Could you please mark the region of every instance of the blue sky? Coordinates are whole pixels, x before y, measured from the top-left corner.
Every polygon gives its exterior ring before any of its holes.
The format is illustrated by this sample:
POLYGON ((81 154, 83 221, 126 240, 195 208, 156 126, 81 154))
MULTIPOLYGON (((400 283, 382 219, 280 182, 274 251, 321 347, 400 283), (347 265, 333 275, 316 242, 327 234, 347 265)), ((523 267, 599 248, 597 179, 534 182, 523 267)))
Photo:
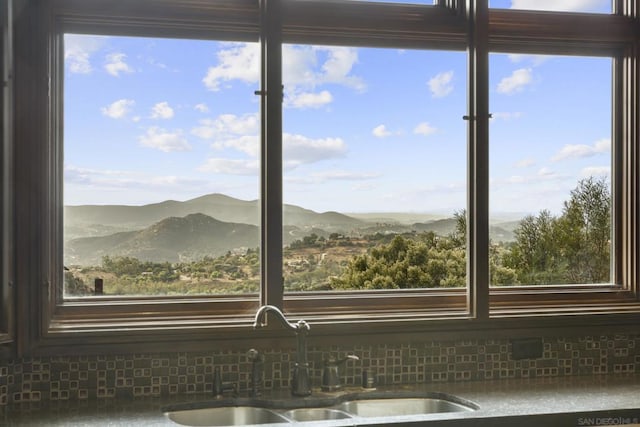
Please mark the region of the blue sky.
MULTIPOLYGON (((612 0, 489 0, 489 7, 509 9, 534 10, 560 11, 599 13, 612 13, 612 0)), ((369 0, 369 1, 393 3, 405 3, 434 4, 436 0, 369 0)))
MULTIPOLYGON (((65 40, 65 204, 146 204, 168 199, 183 200, 218 191, 242 199, 258 199, 258 99, 253 93, 258 87, 258 48, 256 44, 203 41, 66 35, 65 40)), ((466 196, 466 123, 462 119, 466 109, 466 52, 453 52, 286 45, 284 50, 284 201, 319 211, 366 212, 429 212, 448 213, 464 207, 466 196)), ((490 55, 491 157, 491 210, 503 212, 535 212, 544 208, 557 212, 579 179, 592 175, 608 177, 610 170, 611 94, 611 61, 607 58, 581 58, 494 54, 490 55)))
POLYGON ((507 8, 529 10, 569 11, 574 12, 607 13, 612 13, 612 0, 489 0, 489 6, 497 8, 507 8))

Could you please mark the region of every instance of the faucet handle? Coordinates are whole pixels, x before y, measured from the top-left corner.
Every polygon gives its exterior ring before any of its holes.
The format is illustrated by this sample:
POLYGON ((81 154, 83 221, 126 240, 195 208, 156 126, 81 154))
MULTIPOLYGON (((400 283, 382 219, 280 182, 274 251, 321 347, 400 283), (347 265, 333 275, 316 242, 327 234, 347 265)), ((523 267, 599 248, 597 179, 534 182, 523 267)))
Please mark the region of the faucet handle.
POLYGON ((337 366, 342 364, 349 360, 359 360, 359 357, 351 354, 341 359, 336 359, 333 357, 328 357, 330 358, 324 360, 325 367, 326 366, 337 366))
POLYGON ((222 377, 220 367, 216 366, 214 369, 213 390, 213 394, 215 398, 221 398, 224 396, 224 392, 230 391, 235 396, 237 393, 237 387, 235 383, 226 382, 228 383, 222 382, 222 377))
POLYGON ((338 369, 339 366, 350 360, 359 360, 359 357, 355 355, 348 355, 341 359, 336 359, 332 357, 324 360, 324 365, 322 375, 322 380, 321 389, 324 391, 334 391, 339 390, 342 386, 338 369))
POLYGON ((247 358, 252 362, 260 362, 264 361, 264 355, 261 354, 258 350, 251 348, 251 349, 247 351, 247 358))

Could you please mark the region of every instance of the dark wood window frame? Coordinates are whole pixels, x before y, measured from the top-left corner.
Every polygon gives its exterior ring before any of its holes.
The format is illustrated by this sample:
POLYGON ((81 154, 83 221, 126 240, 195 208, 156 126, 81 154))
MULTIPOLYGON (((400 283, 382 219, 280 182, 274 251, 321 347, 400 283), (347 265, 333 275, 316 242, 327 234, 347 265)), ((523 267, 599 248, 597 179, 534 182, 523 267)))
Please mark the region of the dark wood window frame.
MULTIPOLYGON (((283 305, 287 313, 313 322, 314 336, 335 343, 353 336, 404 339, 421 334, 500 334, 506 328, 514 335, 553 328, 624 327, 639 321, 638 278, 638 91, 639 85, 637 0, 617 1, 616 14, 608 15, 498 10, 488 10, 486 0, 442 1, 436 6, 317 0, 220 0, 216 1, 124 0, 24 0, 16 21, 15 186, 15 244, 17 297, 15 310, 18 354, 44 354, 69 352, 166 350, 169 343, 189 351, 216 347, 221 339, 229 346, 242 345, 251 336, 252 317, 259 304, 283 305), (262 289, 260 300, 237 297, 205 298, 113 298, 61 299, 62 231, 62 157, 61 36, 64 32, 247 41, 263 40, 263 112, 270 112, 269 120, 263 120, 263 212, 262 289), (281 43, 301 43, 469 51, 469 102, 467 116, 474 118, 469 122, 468 193, 468 289, 379 292, 282 294, 281 276, 281 106, 281 43), (488 53, 492 51, 600 56, 613 58, 613 176, 615 264, 613 286, 568 286, 489 289, 488 265, 488 53)), ((259 334, 268 339, 282 336, 278 330, 259 334)))
MULTIPOLYGON (((12 1, 5 1, 0 6, 0 80, 2 84, 0 88, 0 133, 1 137, 0 152, 0 199, 1 203, 0 216, 0 344, 11 344, 14 338, 13 291, 13 261, 12 244, 13 240, 12 211, 12 178, 13 166, 11 160, 13 156, 11 143, 12 139, 12 129, 13 79, 12 72, 13 68, 12 41, 12 1)), ((0 348, 0 354, 4 353, 0 348)))

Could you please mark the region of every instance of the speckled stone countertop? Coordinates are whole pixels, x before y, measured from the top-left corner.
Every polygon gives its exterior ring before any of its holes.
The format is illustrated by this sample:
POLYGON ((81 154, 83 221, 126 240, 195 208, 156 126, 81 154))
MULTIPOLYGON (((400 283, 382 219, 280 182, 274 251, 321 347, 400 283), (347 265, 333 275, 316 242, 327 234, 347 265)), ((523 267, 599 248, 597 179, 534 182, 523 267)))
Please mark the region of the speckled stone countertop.
MULTIPOLYGON (((509 426, 525 427, 529 426, 562 427, 597 425, 621 425, 640 426, 640 375, 611 375, 603 376, 562 377, 545 379, 531 379, 412 385, 378 388, 377 393, 413 392, 418 393, 435 392, 449 394, 474 403, 480 408, 476 411, 433 414, 426 420, 415 421, 407 417, 358 418, 358 425, 419 425, 492 427, 509 426)), ((168 426, 178 426, 164 415, 163 408, 189 408, 206 406, 213 400, 207 395, 188 395, 169 398, 117 399, 94 401, 32 403, 0 408, 0 425, 13 426, 168 426)), ((300 399, 301 406, 310 406, 328 394, 316 393, 308 398, 289 398, 284 391, 263 396, 263 398, 278 401, 289 399, 300 399)), ((329 423, 333 426, 354 425, 354 420, 339 420, 329 423)), ((318 427, 329 424, 325 422, 310 422, 298 424, 318 427)))

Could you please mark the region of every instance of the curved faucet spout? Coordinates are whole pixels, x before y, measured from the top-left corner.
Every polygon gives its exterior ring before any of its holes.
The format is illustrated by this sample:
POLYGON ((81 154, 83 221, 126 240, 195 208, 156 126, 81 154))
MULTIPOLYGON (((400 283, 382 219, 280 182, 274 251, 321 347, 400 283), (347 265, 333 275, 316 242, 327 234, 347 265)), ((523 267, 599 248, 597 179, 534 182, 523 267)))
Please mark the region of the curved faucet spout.
POLYGON ((271 305, 265 305, 260 307, 255 316, 253 327, 256 329, 266 326, 265 318, 267 312, 272 312, 286 328, 290 329, 297 333, 303 331, 308 331, 310 328, 307 322, 300 320, 296 323, 290 323, 282 312, 278 307, 271 305))
POLYGON ((311 387, 309 367, 307 359, 307 344, 306 340, 310 327, 308 323, 302 319, 294 323, 289 322, 280 309, 275 306, 269 305, 265 305, 260 307, 255 316, 253 327, 256 329, 266 326, 266 313, 270 312, 274 314, 285 327, 295 333, 297 345, 296 363, 294 364, 291 381, 292 394, 296 396, 307 396, 311 394, 311 387))

